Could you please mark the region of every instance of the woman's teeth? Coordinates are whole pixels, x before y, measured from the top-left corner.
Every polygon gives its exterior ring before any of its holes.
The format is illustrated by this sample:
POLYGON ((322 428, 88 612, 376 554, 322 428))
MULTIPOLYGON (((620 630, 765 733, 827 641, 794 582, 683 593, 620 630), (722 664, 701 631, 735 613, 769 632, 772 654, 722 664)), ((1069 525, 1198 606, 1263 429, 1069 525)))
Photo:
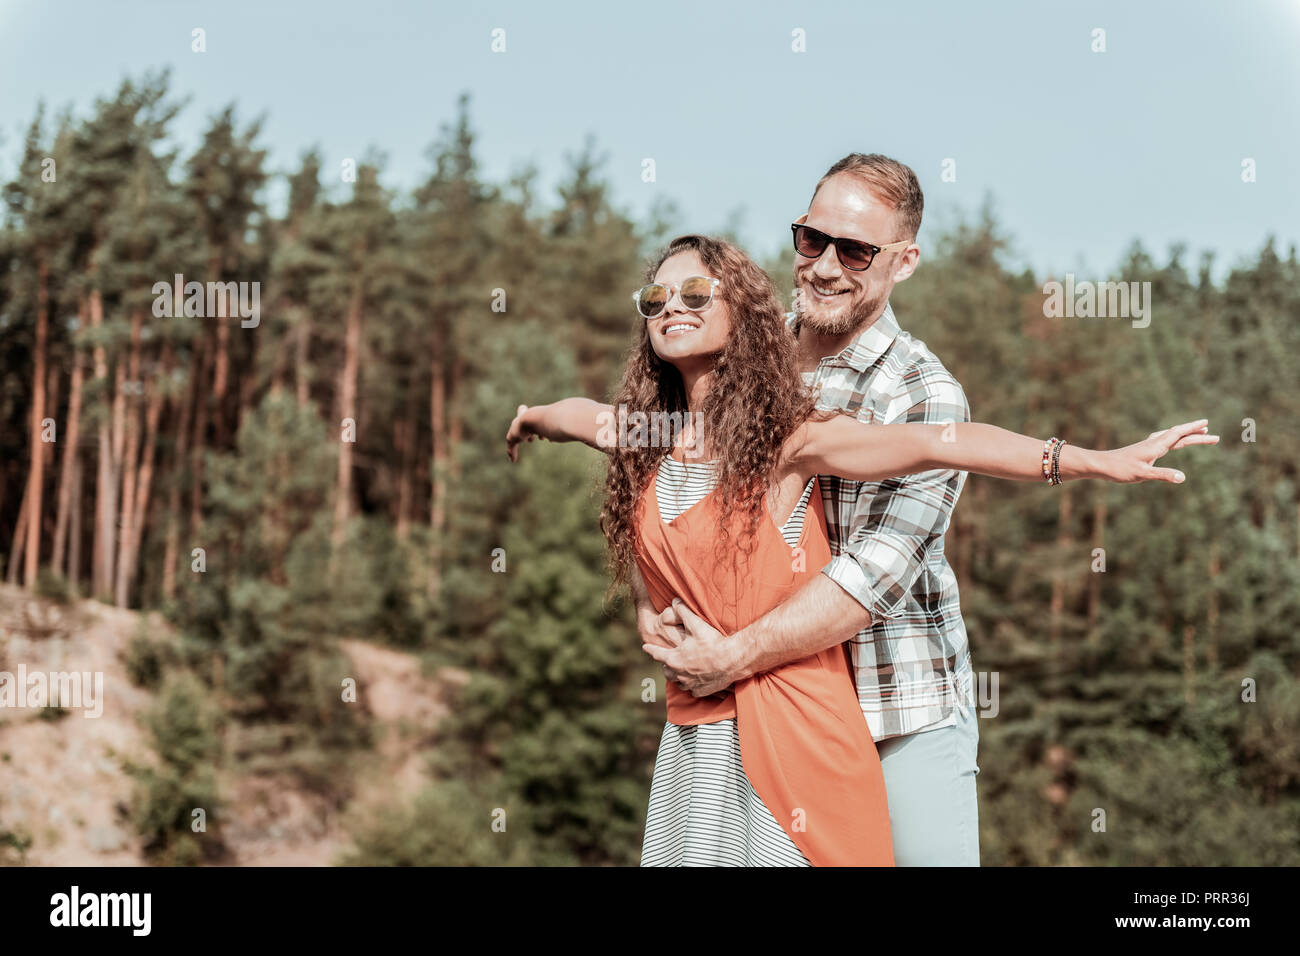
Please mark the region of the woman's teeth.
POLYGON ((665 335, 678 331, 690 331, 694 330, 694 327, 686 324, 677 324, 666 327, 664 331, 665 335))

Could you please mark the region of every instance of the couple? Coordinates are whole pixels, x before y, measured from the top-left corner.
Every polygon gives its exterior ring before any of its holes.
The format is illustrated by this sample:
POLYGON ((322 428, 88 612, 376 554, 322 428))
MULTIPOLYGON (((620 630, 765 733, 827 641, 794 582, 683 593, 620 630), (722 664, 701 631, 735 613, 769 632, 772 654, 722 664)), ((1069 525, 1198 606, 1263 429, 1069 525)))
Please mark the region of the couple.
POLYGON ((851 154, 830 168, 794 227, 796 312, 787 319, 766 273, 734 245, 702 236, 679 236, 658 258, 635 297, 641 324, 613 407, 576 397, 545 406, 521 407, 506 436, 510 458, 526 440, 582 441, 611 454, 601 524, 610 546, 616 582, 628 581, 635 595, 642 646, 666 671, 667 718, 656 760, 641 865, 978 865, 975 723, 971 664, 954 575, 944 557, 943 536, 967 472, 1054 484, 1075 478, 1181 482, 1182 473, 1152 463, 1174 448, 1217 442, 1203 420, 1166 429, 1125 448, 1100 452, 971 422, 961 386, 924 345, 900 329, 889 306, 890 291, 916 269, 923 195, 911 168, 881 155, 851 154), (673 443, 610 442, 614 407, 661 417, 674 413, 688 425, 673 443))

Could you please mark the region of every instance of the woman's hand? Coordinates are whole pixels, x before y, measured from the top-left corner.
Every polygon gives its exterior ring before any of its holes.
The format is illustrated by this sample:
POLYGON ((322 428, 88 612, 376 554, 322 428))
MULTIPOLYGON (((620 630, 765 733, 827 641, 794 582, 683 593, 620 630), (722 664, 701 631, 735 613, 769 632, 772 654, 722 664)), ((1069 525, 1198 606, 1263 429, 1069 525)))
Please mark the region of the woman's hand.
POLYGON ((518 459, 518 447, 522 442, 535 440, 538 436, 535 422, 528 417, 529 405, 519 404, 516 414, 508 430, 507 437, 507 453, 510 461, 515 464, 518 459))
POLYGON ((613 450, 613 445, 602 444, 601 440, 614 420, 614 412, 611 406, 580 397, 571 397, 548 404, 532 406, 520 405, 507 433, 507 454, 512 462, 517 462, 519 444, 539 438, 554 442, 580 442, 608 454, 613 450))
MULTIPOLYGON (((1181 484, 1185 475, 1176 469, 1154 466, 1154 462, 1172 450, 1195 445, 1211 445, 1219 443, 1219 435, 1208 435, 1208 420, 1204 419, 1153 432, 1143 441, 1121 448, 1096 453, 1099 470, 1098 476, 1114 482, 1129 483, 1155 480, 1181 484)), ((1069 445, 1061 451, 1063 456, 1068 453, 1069 445)))
POLYGON ((678 646, 687 635, 682 621, 672 604, 662 612, 656 612, 652 604, 646 603, 637 606, 637 624, 638 632, 643 644, 651 644, 662 647, 669 648, 678 646))

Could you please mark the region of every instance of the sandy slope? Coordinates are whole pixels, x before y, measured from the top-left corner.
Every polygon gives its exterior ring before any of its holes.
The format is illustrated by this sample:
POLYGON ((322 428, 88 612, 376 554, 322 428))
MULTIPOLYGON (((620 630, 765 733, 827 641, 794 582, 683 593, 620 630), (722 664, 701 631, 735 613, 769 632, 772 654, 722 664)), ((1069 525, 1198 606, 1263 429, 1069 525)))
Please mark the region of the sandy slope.
MULTIPOLYGON (((152 694, 129 683, 123 662, 128 644, 139 628, 142 614, 87 601, 62 609, 0 584, 0 670, 16 673, 21 662, 30 671, 87 671, 103 673, 103 715, 94 719, 74 710, 58 720, 45 720, 30 708, 0 708, 0 829, 25 830, 35 840, 26 861, 39 865, 142 865, 136 836, 118 814, 118 806, 129 803, 132 782, 121 770, 121 759, 149 760, 148 738, 137 717, 152 704, 152 694)), ((342 811, 329 807, 320 796, 295 789, 282 780, 222 772, 218 784, 226 805, 221 825, 235 865, 329 865, 348 841, 342 827, 343 814, 416 792, 424 778, 422 750, 427 747, 431 728, 445 711, 436 681, 423 676, 415 656, 358 640, 345 640, 341 645, 354 664, 361 701, 373 717, 378 742, 374 753, 357 758, 365 763, 356 798, 342 811)), ((166 625, 154 614, 146 617, 151 635, 167 633, 166 625)))

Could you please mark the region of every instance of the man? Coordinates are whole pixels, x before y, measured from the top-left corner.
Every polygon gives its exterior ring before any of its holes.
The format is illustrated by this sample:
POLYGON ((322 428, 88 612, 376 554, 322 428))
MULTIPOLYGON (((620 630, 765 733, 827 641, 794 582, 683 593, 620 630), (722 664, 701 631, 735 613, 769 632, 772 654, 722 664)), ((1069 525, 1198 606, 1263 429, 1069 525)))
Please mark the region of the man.
MULTIPOLYGON (((816 580, 752 625, 726 639, 677 601, 661 615, 639 600, 638 621, 647 654, 664 664, 666 675, 697 696, 712 694, 740 680, 850 640, 859 699, 880 754, 885 778, 895 859, 898 865, 979 865, 976 787, 978 734, 973 706, 972 668, 955 577, 944 556, 944 533, 964 482, 965 472, 935 471, 873 484, 820 476, 833 559, 816 580)), ((820 389, 820 407, 851 413, 861 421, 945 423, 969 420, 969 408, 960 385, 923 343, 900 329, 889 304, 890 291, 914 272, 921 252, 915 242, 923 210, 923 194, 911 168, 881 155, 850 154, 832 166, 818 184, 808 211, 795 228, 796 310, 791 319, 805 381, 820 389)))

